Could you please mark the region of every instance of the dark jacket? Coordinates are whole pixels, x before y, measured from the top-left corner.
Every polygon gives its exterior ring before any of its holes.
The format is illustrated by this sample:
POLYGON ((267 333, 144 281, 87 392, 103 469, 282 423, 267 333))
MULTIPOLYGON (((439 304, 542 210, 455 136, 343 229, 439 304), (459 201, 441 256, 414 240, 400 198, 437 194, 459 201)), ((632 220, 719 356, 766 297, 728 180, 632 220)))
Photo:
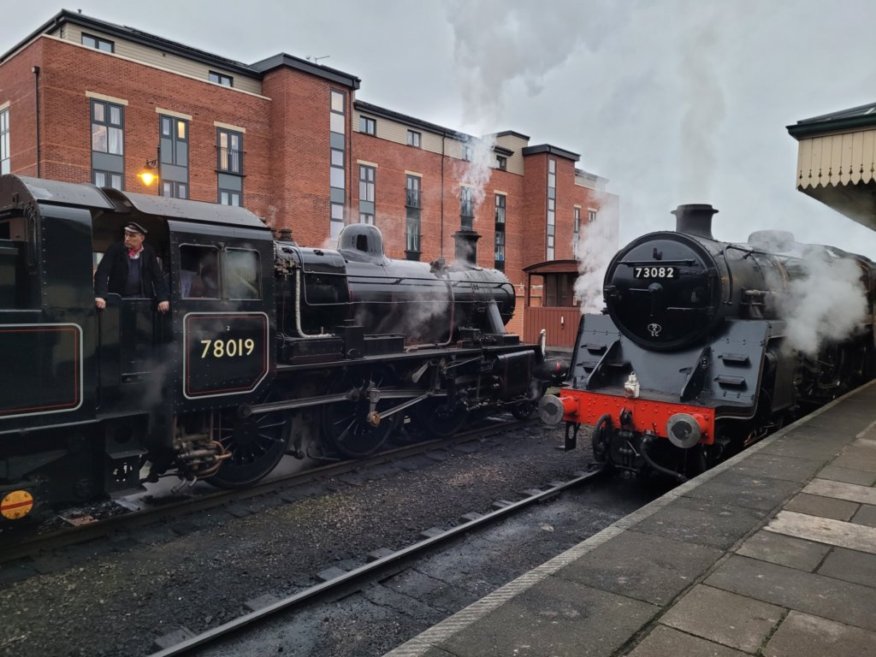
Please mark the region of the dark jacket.
MULTIPOLYGON (((108 293, 115 293, 124 296, 128 275, 128 262, 127 249, 122 241, 111 245, 101 260, 96 272, 94 282, 95 296, 105 298, 108 293)), ((160 268, 155 252, 148 244, 144 244, 140 255, 141 267, 141 296, 154 299, 159 302, 169 300, 169 293, 166 281, 160 268)))

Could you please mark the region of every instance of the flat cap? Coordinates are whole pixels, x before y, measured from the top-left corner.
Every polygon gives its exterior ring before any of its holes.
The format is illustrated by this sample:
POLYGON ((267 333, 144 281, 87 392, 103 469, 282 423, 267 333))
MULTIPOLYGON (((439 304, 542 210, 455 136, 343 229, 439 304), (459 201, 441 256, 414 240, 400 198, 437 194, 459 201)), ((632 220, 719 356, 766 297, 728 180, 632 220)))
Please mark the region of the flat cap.
POLYGON ((123 227, 126 232, 138 233, 145 236, 148 231, 139 224, 135 222, 129 222, 123 227))

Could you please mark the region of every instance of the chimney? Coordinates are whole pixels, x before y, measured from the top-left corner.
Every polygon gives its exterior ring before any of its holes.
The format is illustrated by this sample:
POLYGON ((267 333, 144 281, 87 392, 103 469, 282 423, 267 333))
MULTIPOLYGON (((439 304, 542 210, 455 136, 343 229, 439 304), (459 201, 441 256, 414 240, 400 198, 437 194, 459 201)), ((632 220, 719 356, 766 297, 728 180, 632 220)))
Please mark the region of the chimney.
POLYGON ((459 262, 463 262, 472 267, 476 267, 477 255, 477 248, 476 244, 481 236, 475 230, 463 228, 453 234, 455 242, 455 259, 459 262))
POLYGON ((676 216, 676 232, 683 233, 714 240, 711 230, 712 216, 719 211, 715 209, 709 204, 685 204, 679 206, 671 213, 676 216))

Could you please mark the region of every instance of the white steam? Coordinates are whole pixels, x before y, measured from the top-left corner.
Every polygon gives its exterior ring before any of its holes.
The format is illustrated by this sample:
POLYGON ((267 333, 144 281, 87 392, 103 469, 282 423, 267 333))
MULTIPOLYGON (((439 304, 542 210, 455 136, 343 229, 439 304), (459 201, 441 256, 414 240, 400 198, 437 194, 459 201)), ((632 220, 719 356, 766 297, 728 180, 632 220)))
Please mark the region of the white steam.
POLYGON ((816 356, 825 343, 839 341, 849 337, 857 326, 866 320, 868 309, 865 289, 861 282, 861 269, 855 261, 849 258, 837 256, 826 249, 815 247, 808 250, 800 261, 802 276, 791 281, 786 292, 777 299, 780 315, 786 322, 786 347, 798 350, 811 357, 816 356))
POLYGON ((469 189, 471 193, 473 216, 477 217, 477 211, 486 196, 485 188, 490 180, 495 159, 493 148, 495 144, 495 137, 491 134, 479 139, 470 139, 464 146, 469 149, 470 160, 461 163, 461 168, 458 172, 461 187, 469 189))
POLYGON ((593 223, 583 223, 587 220, 586 213, 582 218, 582 224, 579 237, 573 246, 579 274, 574 286, 575 297, 580 303, 581 314, 601 312, 604 304, 602 291, 605 272, 611 259, 618 248, 617 219, 617 204, 611 202, 611 197, 604 196, 594 199, 600 208, 593 223))

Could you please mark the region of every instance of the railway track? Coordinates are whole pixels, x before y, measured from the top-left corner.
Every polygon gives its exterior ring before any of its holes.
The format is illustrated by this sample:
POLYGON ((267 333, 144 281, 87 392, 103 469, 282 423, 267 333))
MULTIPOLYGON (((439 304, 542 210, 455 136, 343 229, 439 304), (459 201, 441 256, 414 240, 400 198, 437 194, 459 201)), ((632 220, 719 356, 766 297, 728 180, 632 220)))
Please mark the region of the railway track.
POLYGON ((115 515, 42 533, 13 532, 8 535, 0 535, 0 565, 50 550, 55 550, 196 513, 219 508, 259 497, 275 494, 311 482, 327 479, 393 462, 483 438, 519 427, 528 421, 492 419, 481 425, 447 438, 423 441, 383 451, 373 456, 361 459, 340 461, 294 473, 269 478, 249 488, 240 490, 211 490, 181 500, 177 495, 172 501, 157 499, 144 508, 128 510, 120 506, 115 515))
POLYGON ((442 530, 434 529, 423 532, 423 539, 398 550, 369 555, 372 560, 362 566, 346 571, 332 569, 333 576, 320 583, 268 604, 258 609, 153 653, 148 657, 172 657, 191 653, 197 649, 205 649, 247 629, 275 618, 282 614, 293 614, 321 600, 344 593, 354 586, 381 578, 388 572, 412 561, 424 558, 441 546, 465 534, 469 534, 501 520, 505 520, 535 504, 556 496, 566 490, 583 484, 600 476, 603 470, 596 469, 589 472, 578 473, 571 480, 551 482, 541 488, 524 491, 524 498, 515 501, 501 500, 494 504, 494 510, 485 514, 470 513, 462 517, 458 525, 442 530))

